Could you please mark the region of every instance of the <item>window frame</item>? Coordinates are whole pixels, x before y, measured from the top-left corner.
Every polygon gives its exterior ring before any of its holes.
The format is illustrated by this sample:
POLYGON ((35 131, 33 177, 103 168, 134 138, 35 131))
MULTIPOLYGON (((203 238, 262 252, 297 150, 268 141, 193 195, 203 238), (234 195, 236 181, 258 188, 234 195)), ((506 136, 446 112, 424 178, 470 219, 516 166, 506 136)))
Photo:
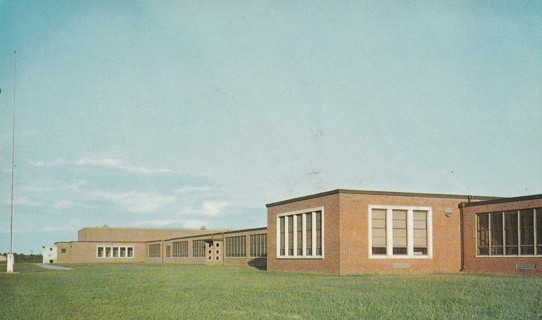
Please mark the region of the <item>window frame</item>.
POLYGON ((418 206, 388 205, 368 205, 368 257, 371 259, 433 259, 433 232, 432 207, 418 206), (372 254, 372 213, 373 209, 386 210, 386 254, 372 254), (393 210, 407 210, 407 254, 393 254, 393 210), (414 254, 414 211, 426 211, 427 213, 426 221, 427 243, 427 254, 414 254))
POLYGON ((99 259, 133 259, 134 257, 134 246, 129 246, 109 245, 97 245, 96 248, 96 258, 99 259), (105 256, 105 254, 106 248, 110 248, 110 256, 105 256), (113 247, 117 249, 118 256, 113 256, 113 251, 114 251, 113 247), (121 256, 121 248, 124 248, 125 256, 121 256), (99 249, 100 248, 102 248, 102 255, 100 256, 98 255, 99 249), (129 249, 131 249, 131 256, 128 255, 129 249))
POLYGON ((323 206, 320 207, 310 208, 287 212, 276 214, 276 252, 275 257, 278 259, 312 259, 321 260, 325 258, 325 211, 323 206), (280 255, 281 246, 280 235, 280 219, 284 216, 285 226, 288 227, 289 219, 293 219, 293 229, 292 239, 289 239, 287 227, 285 230, 285 242, 287 246, 284 255, 280 255), (312 213, 312 217, 311 221, 313 221, 311 228, 312 236, 311 241, 312 255, 307 255, 306 248, 307 250, 306 241, 306 213, 312 213), (302 255, 297 255, 297 250, 295 250, 297 243, 297 219, 293 218, 297 215, 301 215, 302 219, 302 236, 301 238, 303 242, 302 247, 302 255), (322 252, 321 255, 317 255, 316 222, 316 212, 320 211, 321 219, 321 248, 322 252), (289 241, 293 241, 294 255, 288 255, 289 241))
POLYGON ((475 248, 475 258, 529 258, 542 257, 542 250, 537 249, 537 228, 537 219, 538 215, 542 215, 542 207, 535 207, 533 208, 523 208, 511 210, 507 210, 484 212, 478 212, 474 214, 474 218, 475 240, 474 244, 475 248), (480 255, 478 251, 478 234, 477 232, 479 224, 479 215, 488 215, 488 235, 491 231, 491 216, 498 213, 501 217, 503 228, 503 254, 491 254, 491 247, 492 241, 490 235, 488 238, 489 251, 487 255, 480 255), (511 212, 515 212, 518 218, 517 220, 518 254, 506 254, 504 248, 506 245, 504 220, 505 215, 511 212), (533 225, 531 229, 533 232, 533 254, 521 254, 521 228, 521 211, 525 211, 530 210, 533 215, 533 225))

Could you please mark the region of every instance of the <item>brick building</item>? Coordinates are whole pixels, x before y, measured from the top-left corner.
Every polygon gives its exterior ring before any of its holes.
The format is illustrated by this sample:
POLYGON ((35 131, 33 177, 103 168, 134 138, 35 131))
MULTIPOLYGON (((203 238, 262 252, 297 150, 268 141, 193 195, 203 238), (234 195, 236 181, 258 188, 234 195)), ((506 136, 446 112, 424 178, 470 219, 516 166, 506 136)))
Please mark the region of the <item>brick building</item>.
POLYGON ((468 272, 502 274, 533 274, 542 275, 542 195, 537 195, 493 200, 480 202, 462 204, 461 208, 463 212, 463 271, 468 272))
POLYGON ((542 195, 509 198, 440 194, 368 191, 339 189, 267 204, 268 227, 236 230, 139 229, 135 228, 84 228, 78 232, 78 241, 56 243, 58 263, 160 263, 222 265, 247 265, 279 271, 295 271, 336 274, 391 273, 445 273, 468 272, 526 274, 542 274, 542 195))

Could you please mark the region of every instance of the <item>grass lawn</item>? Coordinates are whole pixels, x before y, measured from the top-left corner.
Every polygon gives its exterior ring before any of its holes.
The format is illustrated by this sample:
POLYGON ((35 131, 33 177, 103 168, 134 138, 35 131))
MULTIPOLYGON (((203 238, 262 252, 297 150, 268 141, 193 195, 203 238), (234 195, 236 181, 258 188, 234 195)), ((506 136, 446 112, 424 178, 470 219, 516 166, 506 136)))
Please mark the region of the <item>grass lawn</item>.
POLYGON ((542 278, 474 275, 381 275, 337 276, 259 271, 248 267, 160 265, 144 264, 116 265, 73 265, 74 270, 66 271, 45 270, 33 264, 15 264, 18 275, 0 274, 0 314, 2 319, 182 319, 352 319, 542 319, 542 278))

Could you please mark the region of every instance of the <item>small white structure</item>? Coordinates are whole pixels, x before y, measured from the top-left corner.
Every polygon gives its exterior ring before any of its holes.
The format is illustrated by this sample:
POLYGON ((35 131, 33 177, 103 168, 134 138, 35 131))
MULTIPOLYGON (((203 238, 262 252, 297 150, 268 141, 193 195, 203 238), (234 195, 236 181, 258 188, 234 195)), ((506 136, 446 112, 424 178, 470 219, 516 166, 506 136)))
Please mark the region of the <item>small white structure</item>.
POLYGON ((43 263, 46 264, 56 263, 57 261, 57 246, 55 245, 44 245, 46 246, 42 246, 43 250, 42 254, 43 258, 43 263))
POLYGON ((12 253, 8 253, 7 258, 7 272, 10 273, 14 272, 14 255, 12 253))

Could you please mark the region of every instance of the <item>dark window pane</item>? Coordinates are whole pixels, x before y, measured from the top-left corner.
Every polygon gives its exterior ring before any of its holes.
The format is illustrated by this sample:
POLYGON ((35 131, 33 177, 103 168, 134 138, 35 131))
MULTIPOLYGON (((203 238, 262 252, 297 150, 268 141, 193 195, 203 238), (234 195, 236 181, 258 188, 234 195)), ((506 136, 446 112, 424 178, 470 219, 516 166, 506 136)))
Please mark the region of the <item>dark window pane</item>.
POLYGON ((491 245, 491 249, 490 251, 491 255, 503 255, 503 228, 502 213, 490 213, 490 224, 491 230, 490 235, 491 245))

